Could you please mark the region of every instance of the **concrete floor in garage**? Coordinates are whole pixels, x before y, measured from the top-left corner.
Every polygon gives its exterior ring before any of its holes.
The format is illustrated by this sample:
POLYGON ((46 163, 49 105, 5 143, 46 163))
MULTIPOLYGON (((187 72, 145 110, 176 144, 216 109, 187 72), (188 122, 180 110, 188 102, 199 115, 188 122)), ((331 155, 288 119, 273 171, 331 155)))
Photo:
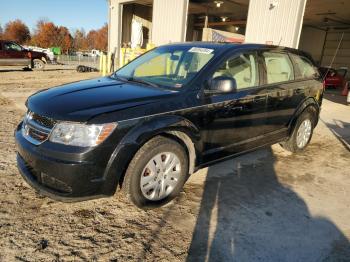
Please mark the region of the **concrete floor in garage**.
POLYGON ((0 71, 0 261, 126 261, 278 261, 350 261, 350 167, 350 153, 344 142, 336 136, 335 131, 343 140, 348 141, 350 117, 350 108, 327 94, 322 108, 321 119, 310 144, 305 152, 293 155, 285 151, 278 145, 273 145, 199 171, 190 178, 180 196, 168 205, 156 210, 142 211, 127 203, 119 193, 115 197, 72 204, 56 202, 38 195, 26 185, 16 169, 13 130, 25 113, 24 102, 27 96, 40 89, 64 83, 99 76, 95 73, 80 74, 70 70, 60 70, 57 66, 45 72, 0 71))

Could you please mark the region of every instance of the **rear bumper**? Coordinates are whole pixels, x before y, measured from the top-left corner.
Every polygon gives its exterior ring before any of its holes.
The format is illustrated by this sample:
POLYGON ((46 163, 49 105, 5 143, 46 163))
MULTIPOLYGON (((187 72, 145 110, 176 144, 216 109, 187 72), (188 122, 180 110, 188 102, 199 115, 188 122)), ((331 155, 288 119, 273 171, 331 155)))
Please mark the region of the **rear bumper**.
MULTIPOLYGON (((85 200, 109 196, 114 194, 115 190, 115 186, 111 186, 112 181, 107 180, 103 175, 105 170, 99 167, 96 163, 83 160, 79 161, 68 161, 58 157, 48 156, 41 154, 37 147, 29 142, 22 136, 21 132, 17 130, 15 133, 17 152, 17 165, 20 172, 26 182, 41 194, 56 200, 67 202, 72 202, 85 200)), ((98 155, 95 159, 99 159, 98 155)), ((89 157, 91 160, 91 153, 89 157)))

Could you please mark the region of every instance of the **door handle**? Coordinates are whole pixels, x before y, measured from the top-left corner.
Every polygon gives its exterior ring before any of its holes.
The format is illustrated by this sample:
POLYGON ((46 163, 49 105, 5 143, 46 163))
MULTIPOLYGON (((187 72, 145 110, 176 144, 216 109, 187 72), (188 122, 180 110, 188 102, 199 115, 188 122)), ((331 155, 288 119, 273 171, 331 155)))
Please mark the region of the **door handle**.
POLYGON ((304 89, 302 88, 298 88, 296 89, 295 90, 295 94, 300 94, 304 93, 304 89))
POLYGON ((263 96, 255 96, 253 99, 253 101, 257 103, 258 102, 260 102, 266 100, 267 96, 265 95, 261 95, 263 96))

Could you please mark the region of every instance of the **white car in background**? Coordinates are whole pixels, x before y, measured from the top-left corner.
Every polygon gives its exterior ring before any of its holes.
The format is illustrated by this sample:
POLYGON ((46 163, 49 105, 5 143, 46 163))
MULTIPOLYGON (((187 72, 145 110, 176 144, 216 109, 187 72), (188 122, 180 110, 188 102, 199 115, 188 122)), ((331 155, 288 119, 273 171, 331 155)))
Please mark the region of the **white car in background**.
POLYGON ((23 47, 29 50, 40 52, 44 52, 50 60, 50 62, 54 62, 55 58, 54 54, 51 50, 47 48, 47 49, 34 46, 25 46, 23 47))

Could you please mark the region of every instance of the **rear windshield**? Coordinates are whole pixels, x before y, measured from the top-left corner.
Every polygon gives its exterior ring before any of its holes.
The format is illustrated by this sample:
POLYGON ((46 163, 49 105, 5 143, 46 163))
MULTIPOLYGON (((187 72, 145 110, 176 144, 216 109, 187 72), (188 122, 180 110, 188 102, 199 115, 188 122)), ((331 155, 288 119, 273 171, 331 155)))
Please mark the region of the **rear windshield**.
POLYGON ((199 72, 215 55, 215 50, 210 48, 179 46, 165 46, 153 50, 145 54, 134 60, 119 70, 114 75, 114 77, 130 81, 140 81, 161 87, 162 86, 174 88, 181 88, 192 80, 199 72))

